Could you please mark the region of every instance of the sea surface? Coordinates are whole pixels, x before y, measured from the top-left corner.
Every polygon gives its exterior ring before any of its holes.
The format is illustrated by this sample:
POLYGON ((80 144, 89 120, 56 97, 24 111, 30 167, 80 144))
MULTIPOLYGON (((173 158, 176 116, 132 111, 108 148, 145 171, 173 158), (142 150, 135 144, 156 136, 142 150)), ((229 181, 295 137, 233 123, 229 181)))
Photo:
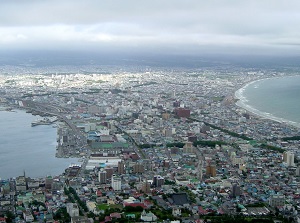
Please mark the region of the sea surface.
POLYGON ((66 168, 72 163, 78 163, 77 159, 55 158, 57 141, 56 143, 57 129, 50 125, 43 125, 31 127, 31 122, 39 118, 39 116, 34 116, 22 110, 15 110, 12 112, 4 111, 0 111, 0 178, 5 179, 22 175, 25 170, 26 176, 33 177, 44 177, 47 175, 57 175, 63 173, 66 168))
POLYGON ((291 76, 287 77, 281 77, 265 79, 259 80, 248 84, 239 90, 235 93, 236 97, 240 99, 237 103, 237 105, 246 109, 260 116, 270 119, 300 127, 300 76, 291 76))

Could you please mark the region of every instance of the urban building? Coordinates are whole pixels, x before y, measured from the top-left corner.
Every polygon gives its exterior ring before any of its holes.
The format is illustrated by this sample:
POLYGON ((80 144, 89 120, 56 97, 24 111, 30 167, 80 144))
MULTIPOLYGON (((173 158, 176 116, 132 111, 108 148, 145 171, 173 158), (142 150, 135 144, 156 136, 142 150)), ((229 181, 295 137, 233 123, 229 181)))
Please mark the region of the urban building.
POLYGON ((295 157, 294 153, 290 152, 291 151, 287 151, 283 153, 283 160, 287 165, 288 166, 293 166, 295 165, 294 160, 294 155, 295 157))
POLYGON ((134 164, 133 167, 133 173, 143 173, 144 171, 144 166, 142 164, 138 163, 136 164, 134 164))
POLYGON ((98 180, 100 184, 106 184, 107 182, 107 172, 104 170, 100 170, 98 173, 98 180))
POLYGON ((170 118, 170 114, 168 113, 164 113, 163 112, 162 117, 164 120, 168 120, 170 118))
POLYGON ((232 189, 232 197, 235 197, 233 198, 240 196, 241 194, 241 189, 239 185, 235 184, 233 184, 232 189))
POLYGON ((164 178, 161 176, 154 176, 153 179, 153 186, 156 187, 162 187, 160 186, 164 185, 164 178))
POLYGON ((124 174, 125 172, 125 163, 123 161, 119 161, 118 164, 118 174, 124 174))
POLYGON ((143 193, 150 193, 151 192, 150 187, 150 183, 146 181, 144 182, 143 182, 141 190, 143 193))
POLYGON ((115 169, 112 167, 106 167, 105 170, 107 175, 106 175, 108 179, 112 177, 115 172, 115 169))
POLYGON ((155 222, 157 220, 157 216, 154 215, 151 211, 147 213, 146 212, 144 209, 142 213, 141 212, 141 217, 139 218, 143 221, 148 222, 155 222))
POLYGON ((91 220, 84 216, 76 216, 71 218, 71 223, 91 223, 91 220))
POLYGON ((27 189, 27 184, 25 174, 24 176, 20 176, 16 178, 16 190, 19 191, 26 191, 27 189))
POLYGON ((121 178, 115 175, 112 175, 111 180, 111 187, 116 191, 120 191, 121 189, 121 178))
POLYGON ((190 116, 190 109, 183 108, 179 107, 180 108, 176 108, 174 111, 174 112, 177 117, 184 118, 189 118, 190 116))
POLYGON ((183 152, 186 153, 194 153, 194 147, 192 142, 186 142, 184 146, 183 147, 183 152))
POLYGON ((67 212, 70 216, 71 217, 79 216, 79 208, 77 204, 73 203, 68 203, 67 202, 66 207, 67 212))
POLYGON ((296 176, 300 176, 300 166, 298 166, 295 171, 296 176))
POLYGON ((45 189, 51 190, 52 189, 53 177, 51 176, 47 176, 45 179, 45 189))
POLYGON ((275 194, 277 195, 272 195, 269 199, 269 205, 273 207, 278 207, 282 206, 281 207, 285 205, 285 196, 283 195, 279 195, 275 194))
POLYGON ((215 177, 216 175, 216 165, 212 164, 208 164, 206 168, 206 173, 208 176, 215 177))

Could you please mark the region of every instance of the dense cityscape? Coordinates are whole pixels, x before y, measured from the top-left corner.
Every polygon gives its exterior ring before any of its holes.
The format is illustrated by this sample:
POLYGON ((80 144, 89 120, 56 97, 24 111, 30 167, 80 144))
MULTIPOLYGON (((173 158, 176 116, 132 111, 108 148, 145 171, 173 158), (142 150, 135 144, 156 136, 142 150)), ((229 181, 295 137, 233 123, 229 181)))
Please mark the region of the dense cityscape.
POLYGON ((59 175, 33 179, 28 172, 0 181, 1 194, 0 201, 0 222, 174 222, 300 222, 300 196, 299 135, 299 128, 289 124, 260 117, 236 105, 239 99, 235 96, 235 92, 247 84, 260 79, 296 75, 295 71, 280 71, 231 67, 226 65, 200 69, 176 68, 132 67, 118 68, 111 66, 62 67, 36 68, 28 64, 21 66, 2 66, 0 80, 1 103, 6 111, 20 109, 41 117, 31 125, 33 129, 40 125, 54 125, 57 130, 57 141, 56 154, 57 158, 78 158, 81 164, 71 165, 59 175))

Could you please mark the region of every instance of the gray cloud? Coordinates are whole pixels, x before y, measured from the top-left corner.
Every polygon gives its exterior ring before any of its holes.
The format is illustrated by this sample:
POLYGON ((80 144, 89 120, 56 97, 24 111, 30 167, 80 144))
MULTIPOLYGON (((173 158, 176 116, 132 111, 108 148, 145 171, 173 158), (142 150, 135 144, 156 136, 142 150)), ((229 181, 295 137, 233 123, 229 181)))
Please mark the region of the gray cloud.
POLYGON ((40 49, 47 48, 107 48, 130 47, 151 50, 166 48, 170 50, 198 52, 197 50, 221 47, 229 48, 277 50, 298 53, 300 41, 300 17, 298 11, 300 4, 299 0, 293 0, 286 2, 275 0, 254 0, 250 1, 230 0, 219 1, 215 0, 206 1, 202 0, 153 0, 149 1, 133 0, 55 0, 29 0, 23 1, 19 0, 5 0, 0 2, 0 47, 4 49, 21 48, 36 48, 40 49))

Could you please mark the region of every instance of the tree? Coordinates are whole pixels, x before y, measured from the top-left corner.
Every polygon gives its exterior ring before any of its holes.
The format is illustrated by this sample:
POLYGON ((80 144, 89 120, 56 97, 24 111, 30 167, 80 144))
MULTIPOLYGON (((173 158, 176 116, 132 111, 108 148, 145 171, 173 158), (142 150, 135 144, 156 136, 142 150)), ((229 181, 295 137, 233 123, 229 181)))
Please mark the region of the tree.
POLYGON ((64 207, 65 208, 60 208, 53 216, 54 220, 58 220, 64 222, 70 222, 71 220, 70 216, 67 212, 66 208, 64 207))
POLYGON ((6 222, 9 223, 13 222, 13 219, 15 219, 15 215, 10 211, 7 211, 5 214, 6 218, 6 222))
POLYGON ((125 213, 126 212, 142 212, 143 210, 144 209, 140 206, 135 207, 127 206, 124 208, 125 213))

